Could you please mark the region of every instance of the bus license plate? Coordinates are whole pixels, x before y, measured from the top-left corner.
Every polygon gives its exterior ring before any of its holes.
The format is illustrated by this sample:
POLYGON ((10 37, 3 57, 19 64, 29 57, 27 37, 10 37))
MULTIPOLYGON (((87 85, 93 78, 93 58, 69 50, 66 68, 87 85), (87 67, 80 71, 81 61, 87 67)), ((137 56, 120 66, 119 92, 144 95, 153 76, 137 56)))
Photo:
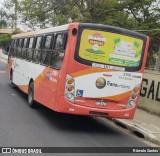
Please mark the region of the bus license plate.
POLYGON ((101 106, 106 106, 107 105, 107 101, 101 100, 97 100, 95 103, 96 105, 101 106))

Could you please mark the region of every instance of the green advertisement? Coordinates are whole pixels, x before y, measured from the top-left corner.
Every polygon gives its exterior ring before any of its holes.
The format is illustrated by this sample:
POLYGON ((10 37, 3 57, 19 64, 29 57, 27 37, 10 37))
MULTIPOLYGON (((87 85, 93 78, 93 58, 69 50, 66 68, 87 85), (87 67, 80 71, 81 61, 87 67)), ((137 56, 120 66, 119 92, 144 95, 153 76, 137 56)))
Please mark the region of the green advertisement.
POLYGON ((91 30, 83 30, 81 38, 79 53, 79 55, 81 58, 95 62, 103 63, 107 64, 125 66, 134 67, 139 66, 140 61, 142 52, 143 42, 142 40, 128 36, 123 35, 114 33, 101 31, 91 30))

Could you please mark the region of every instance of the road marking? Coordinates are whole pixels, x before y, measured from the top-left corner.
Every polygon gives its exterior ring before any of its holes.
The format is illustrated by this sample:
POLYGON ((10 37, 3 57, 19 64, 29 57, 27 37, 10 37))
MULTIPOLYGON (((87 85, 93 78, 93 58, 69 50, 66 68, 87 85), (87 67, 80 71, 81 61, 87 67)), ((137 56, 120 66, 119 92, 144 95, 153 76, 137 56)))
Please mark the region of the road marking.
POLYGON ((6 71, 0 71, 0 74, 2 74, 6 73, 6 71))

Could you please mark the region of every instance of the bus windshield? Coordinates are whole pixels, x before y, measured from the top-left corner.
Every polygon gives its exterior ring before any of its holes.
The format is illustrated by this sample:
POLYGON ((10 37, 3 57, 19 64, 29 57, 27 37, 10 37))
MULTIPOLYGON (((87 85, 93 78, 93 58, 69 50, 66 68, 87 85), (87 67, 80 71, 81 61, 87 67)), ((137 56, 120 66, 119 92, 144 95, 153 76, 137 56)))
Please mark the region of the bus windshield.
POLYGON ((94 63, 99 63, 125 67, 136 67, 140 66, 140 64, 143 52, 143 40, 138 38, 121 34, 119 34, 114 32, 110 32, 97 30, 83 29, 80 40, 80 42, 78 54, 81 59, 94 63))

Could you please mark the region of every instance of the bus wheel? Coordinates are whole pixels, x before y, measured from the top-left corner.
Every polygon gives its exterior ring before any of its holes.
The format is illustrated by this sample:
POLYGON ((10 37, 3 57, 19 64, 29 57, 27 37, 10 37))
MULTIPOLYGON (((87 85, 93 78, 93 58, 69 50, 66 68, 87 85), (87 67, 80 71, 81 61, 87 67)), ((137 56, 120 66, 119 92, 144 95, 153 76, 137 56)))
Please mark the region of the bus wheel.
POLYGON ((16 86, 13 82, 13 71, 11 71, 10 76, 10 83, 11 87, 15 88, 16 86))
POLYGON ((28 92, 28 103, 30 107, 34 108, 35 107, 34 94, 34 84, 32 81, 29 85, 28 92))

